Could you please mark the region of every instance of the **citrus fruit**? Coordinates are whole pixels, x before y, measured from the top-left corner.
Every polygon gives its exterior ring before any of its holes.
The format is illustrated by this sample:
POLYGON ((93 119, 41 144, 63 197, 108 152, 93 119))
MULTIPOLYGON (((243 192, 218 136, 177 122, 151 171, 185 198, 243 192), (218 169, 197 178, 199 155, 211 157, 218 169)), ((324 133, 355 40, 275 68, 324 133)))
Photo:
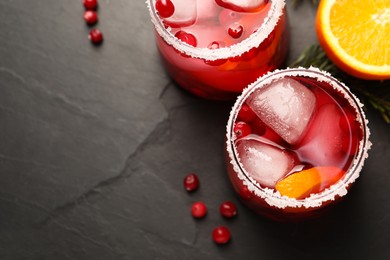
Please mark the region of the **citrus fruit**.
POLYGON ((297 199, 301 199, 306 197, 313 193, 317 193, 324 190, 338 181, 345 173, 344 171, 336 167, 314 167, 309 169, 303 170, 292 174, 281 180, 275 185, 275 189, 283 196, 286 196, 297 199))
POLYGON ((390 79, 390 0, 373 0, 369 1, 353 0, 322 0, 319 5, 316 20, 316 29, 319 42, 322 47, 330 59, 341 69, 347 73, 358 78, 372 80, 379 80, 390 79))

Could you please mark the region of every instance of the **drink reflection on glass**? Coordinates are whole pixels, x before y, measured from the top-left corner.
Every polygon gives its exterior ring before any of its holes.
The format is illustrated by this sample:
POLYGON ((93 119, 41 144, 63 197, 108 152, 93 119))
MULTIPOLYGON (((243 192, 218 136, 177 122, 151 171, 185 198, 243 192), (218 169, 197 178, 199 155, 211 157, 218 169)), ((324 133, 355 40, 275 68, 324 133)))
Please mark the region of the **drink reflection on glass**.
POLYGON ((277 70, 264 76, 244 90, 237 100, 231 112, 227 127, 227 140, 226 144, 227 166, 229 177, 235 189, 241 197, 244 203, 257 212, 273 219, 290 221, 299 220, 318 215, 345 195, 348 189, 359 175, 371 144, 368 139, 369 131, 361 103, 349 90, 346 86, 328 74, 315 68, 305 69, 296 69, 277 70))
POLYGON ((194 94, 205 98, 221 100, 234 98, 249 84, 253 82, 260 76, 282 66, 288 50, 286 30, 287 25, 285 4, 284 0, 147 0, 147 2, 155 29, 156 42, 165 67, 170 76, 183 88, 194 94))

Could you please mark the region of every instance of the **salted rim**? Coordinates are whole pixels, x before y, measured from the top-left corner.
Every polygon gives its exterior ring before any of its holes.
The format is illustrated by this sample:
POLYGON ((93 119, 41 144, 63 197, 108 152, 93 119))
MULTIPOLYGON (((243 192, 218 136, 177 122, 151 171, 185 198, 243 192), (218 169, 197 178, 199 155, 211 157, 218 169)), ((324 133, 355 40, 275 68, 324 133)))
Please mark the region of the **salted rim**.
POLYGON ((234 105, 231 110, 227 126, 226 145, 229 158, 234 170, 247 188, 258 196, 263 199, 271 206, 283 209, 286 207, 298 207, 313 208, 320 207, 324 202, 332 200, 337 196, 341 197, 347 194, 347 187, 356 180, 359 176, 372 144, 369 140, 370 132, 367 120, 363 110, 363 105, 360 101, 349 89, 345 84, 339 81, 326 72, 314 67, 306 68, 298 67, 300 68, 289 68, 270 72, 263 76, 243 90, 242 94, 238 97, 234 105), (233 129, 233 123, 237 116, 239 109, 247 98, 257 89, 269 85, 273 81, 286 76, 300 76, 313 78, 321 82, 327 82, 345 98, 346 98, 354 109, 357 115, 357 121, 359 122, 363 132, 363 138, 359 143, 359 147, 358 152, 346 173, 338 182, 323 191, 323 192, 311 195, 305 199, 299 200, 285 196, 281 196, 279 192, 269 188, 262 188, 260 184, 247 173, 244 168, 237 155, 238 153, 234 144, 233 129))
POLYGON ((178 39, 170 32, 171 28, 165 28, 154 7, 156 0, 146 0, 146 3, 150 12, 151 20, 158 34, 170 45, 182 52, 192 57, 204 59, 212 61, 219 59, 223 59, 231 57, 239 56, 253 48, 259 46, 268 36, 273 30, 282 16, 285 5, 285 0, 271 0, 271 6, 268 14, 263 23, 258 30, 247 38, 240 42, 227 47, 224 47, 216 49, 202 48, 194 47, 178 39))

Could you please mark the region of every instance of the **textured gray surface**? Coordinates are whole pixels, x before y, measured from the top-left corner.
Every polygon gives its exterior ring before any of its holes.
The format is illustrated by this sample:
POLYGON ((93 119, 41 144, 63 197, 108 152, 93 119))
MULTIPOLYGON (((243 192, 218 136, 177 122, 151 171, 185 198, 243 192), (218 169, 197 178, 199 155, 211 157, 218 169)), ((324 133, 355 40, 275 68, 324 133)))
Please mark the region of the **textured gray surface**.
MULTIPOLYGON (((100 20, 98 27, 102 29, 106 40, 98 49, 90 45, 87 38, 88 30, 82 19, 83 9, 80 1, 18 0, 1 0, 0 6, 0 259, 253 259, 279 259, 286 258, 317 259, 344 258, 367 259, 390 259, 388 243, 390 236, 390 199, 387 191, 390 184, 387 161, 390 154, 389 127, 372 111, 368 111, 374 146, 360 178, 345 200, 326 218, 298 224, 286 224, 274 223, 255 215, 239 203, 227 179, 223 159, 224 129, 231 103, 210 102, 192 96, 178 88, 166 75, 159 60, 154 43, 152 28, 144 2, 140 0, 100 0, 100 20), (228 225, 234 238, 228 246, 218 247, 210 239, 211 229, 220 224, 228 225), (225 200, 232 200, 239 205, 239 218, 228 221, 219 217, 218 205, 225 200), (192 170, 200 176, 201 190, 191 195, 187 194, 182 187, 182 178, 192 170), (204 220, 196 221, 189 215, 189 207, 194 200, 202 200, 209 206, 209 214, 204 220)), ((308 45, 316 42, 314 27, 315 7, 305 3, 297 9, 288 8, 291 31, 290 62, 308 45)))

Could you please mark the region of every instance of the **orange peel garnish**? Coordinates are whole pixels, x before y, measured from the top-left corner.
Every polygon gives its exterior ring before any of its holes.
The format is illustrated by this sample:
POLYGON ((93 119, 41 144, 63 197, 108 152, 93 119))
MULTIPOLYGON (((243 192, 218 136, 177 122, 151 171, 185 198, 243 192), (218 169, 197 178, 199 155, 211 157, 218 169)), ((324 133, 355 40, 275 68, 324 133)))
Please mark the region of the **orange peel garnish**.
POLYGON ((337 167, 328 166, 326 167, 315 167, 297 172, 292 174, 281 180, 275 185, 275 189, 283 196, 298 199, 302 199, 308 196, 313 193, 317 193, 322 191, 339 181, 342 176, 344 176, 345 172, 337 167))

